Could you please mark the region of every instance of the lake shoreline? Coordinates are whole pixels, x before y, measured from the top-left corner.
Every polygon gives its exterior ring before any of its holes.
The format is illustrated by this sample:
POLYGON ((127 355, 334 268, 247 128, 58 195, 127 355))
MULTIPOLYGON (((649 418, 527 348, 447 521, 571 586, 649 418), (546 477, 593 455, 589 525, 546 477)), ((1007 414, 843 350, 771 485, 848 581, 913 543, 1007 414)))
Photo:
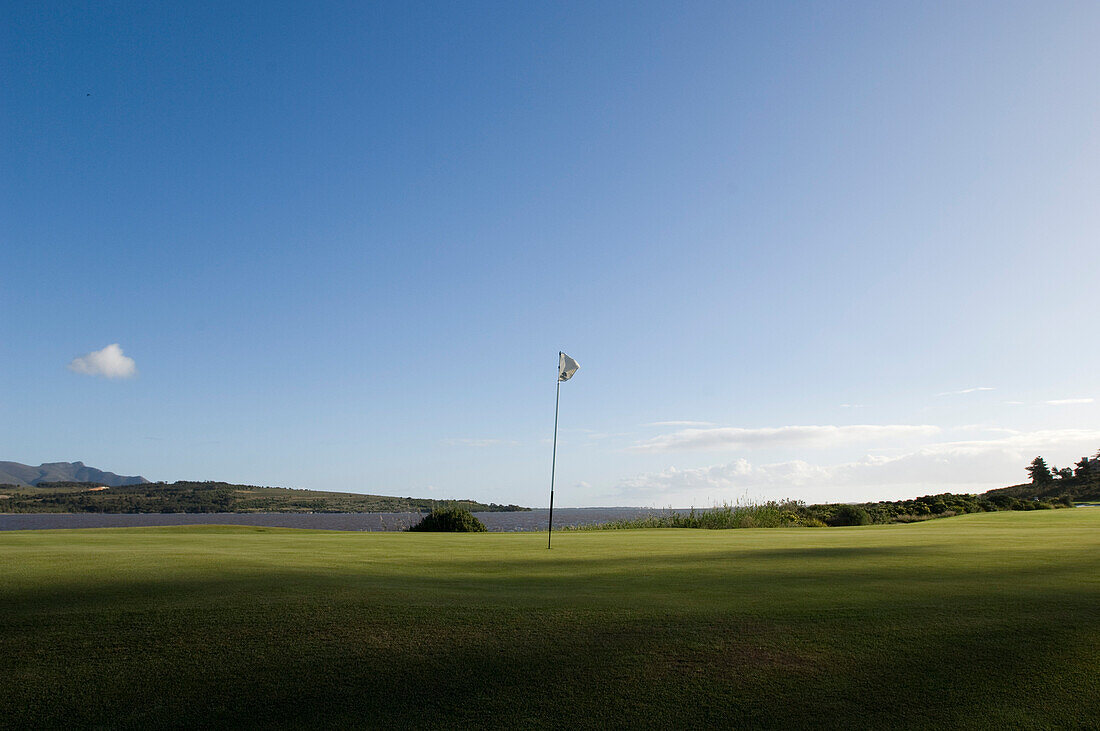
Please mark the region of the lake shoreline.
MULTIPOLYGON (((124 527, 150 527, 180 525, 241 525, 358 532, 389 532, 400 531, 416 523, 425 514, 416 512, 384 513, 334 513, 326 512, 304 513, 235 513, 0 513, 0 531, 74 529, 124 527)), ((668 513, 669 509, 619 507, 615 508, 555 508, 554 513, 554 528, 561 528, 609 522, 668 513)), ((540 508, 523 511, 474 511, 475 515, 493 532, 518 532, 546 530, 549 510, 540 508)))

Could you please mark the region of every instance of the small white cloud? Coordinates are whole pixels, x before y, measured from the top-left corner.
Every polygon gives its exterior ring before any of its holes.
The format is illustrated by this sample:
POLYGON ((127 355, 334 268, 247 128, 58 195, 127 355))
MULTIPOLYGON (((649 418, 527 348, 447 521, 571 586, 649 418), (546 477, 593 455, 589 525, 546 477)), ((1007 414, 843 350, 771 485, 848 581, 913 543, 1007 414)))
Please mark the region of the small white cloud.
POLYGON ((68 369, 74 372, 92 376, 97 376, 112 379, 132 378, 137 373, 134 359, 125 356, 119 344, 115 343, 73 359, 68 365, 68 369))
POLYGON ((744 428, 726 427, 707 429, 685 429, 646 440, 629 447, 630 451, 649 452, 661 452, 684 449, 723 449, 759 447, 848 444, 882 440, 895 441, 899 439, 927 437, 939 432, 939 427, 927 425, 808 425, 765 428, 744 428))
POLYGON ((1066 399, 1060 399, 1050 400, 1043 402, 1047 405, 1069 405, 1090 404, 1094 402, 1094 398, 1068 398, 1066 399))
POLYGON ((1022 405, 1026 402, 1014 400, 1010 400, 1003 402, 1007 405, 1022 405))
POLYGON ((959 395, 985 391, 991 391, 996 389, 989 387, 974 387, 955 391, 942 392, 936 395, 941 396, 959 395))
POLYGON ((643 426, 649 427, 660 426, 658 427, 671 426, 683 426, 687 427, 694 426, 714 426, 714 422, 702 421, 678 420, 671 420, 669 421, 659 421, 643 424, 643 426))
POLYGON ((840 408, 863 408, 866 407, 862 404, 857 404, 844 403, 840 404, 840 408))

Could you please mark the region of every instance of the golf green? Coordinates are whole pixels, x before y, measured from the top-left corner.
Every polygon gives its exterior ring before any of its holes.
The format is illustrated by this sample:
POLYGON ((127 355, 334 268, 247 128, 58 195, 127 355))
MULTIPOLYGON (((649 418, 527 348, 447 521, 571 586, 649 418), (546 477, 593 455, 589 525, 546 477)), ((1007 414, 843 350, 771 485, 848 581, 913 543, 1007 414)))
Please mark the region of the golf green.
POLYGON ((1100 508, 978 514, 908 525, 808 529, 591 531, 558 534, 549 552, 543 534, 367 534, 220 526, 5 532, 0 540, 0 726, 373 726, 528 726, 975 727, 1100 725, 1100 508))

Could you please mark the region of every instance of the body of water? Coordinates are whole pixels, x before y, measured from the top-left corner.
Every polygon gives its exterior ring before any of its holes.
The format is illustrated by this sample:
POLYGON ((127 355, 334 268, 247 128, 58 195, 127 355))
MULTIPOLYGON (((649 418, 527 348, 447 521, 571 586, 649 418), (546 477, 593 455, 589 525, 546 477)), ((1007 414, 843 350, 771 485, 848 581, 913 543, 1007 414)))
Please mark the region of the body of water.
MULTIPOLYGON (((0 530, 59 529, 217 524, 353 531, 400 531, 418 522, 422 515, 417 513, 210 513, 196 514, 174 513, 116 514, 84 513, 29 513, 25 514, 0 514, 0 530)), ((667 509, 621 508, 562 508, 554 510, 554 526, 559 527, 601 523, 665 513, 667 509)), ((516 512, 474 512, 490 531, 503 532, 543 530, 547 528, 548 509, 516 512)))

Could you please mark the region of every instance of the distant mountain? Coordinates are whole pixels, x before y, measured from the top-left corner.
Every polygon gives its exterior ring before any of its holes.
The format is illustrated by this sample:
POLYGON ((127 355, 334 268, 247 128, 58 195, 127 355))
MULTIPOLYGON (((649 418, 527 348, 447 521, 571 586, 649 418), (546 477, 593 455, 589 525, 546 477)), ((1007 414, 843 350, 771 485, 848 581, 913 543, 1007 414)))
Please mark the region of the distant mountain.
POLYGON ((150 481, 140 476, 123 476, 86 466, 83 462, 65 462, 45 463, 36 467, 14 462, 0 461, 0 484, 11 484, 21 486, 34 486, 44 482, 78 482, 97 483, 113 487, 143 484, 150 481))

